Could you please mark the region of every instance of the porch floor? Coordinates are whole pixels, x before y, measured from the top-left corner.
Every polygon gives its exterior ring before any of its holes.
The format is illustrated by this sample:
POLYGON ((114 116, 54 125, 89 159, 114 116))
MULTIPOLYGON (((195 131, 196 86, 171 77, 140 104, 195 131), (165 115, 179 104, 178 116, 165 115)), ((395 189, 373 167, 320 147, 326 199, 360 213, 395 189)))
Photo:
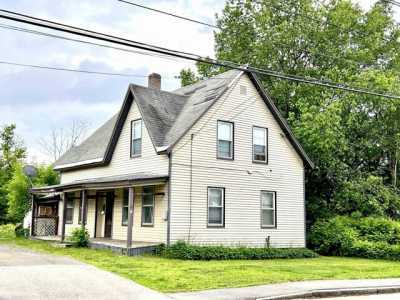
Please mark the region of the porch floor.
MULTIPOLYGON (((121 240, 106 238, 89 238, 89 247, 96 249, 107 249, 117 253, 130 255, 131 256, 135 255, 139 255, 143 253, 147 253, 155 251, 156 246, 162 243, 147 242, 139 241, 132 241, 132 246, 129 248, 125 247, 127 242, 125 240, 121 240)), ((58 236, 34 236, 33 239, 48 241, 59 242, 61 241, 61 236, 57 235, 58 236)))

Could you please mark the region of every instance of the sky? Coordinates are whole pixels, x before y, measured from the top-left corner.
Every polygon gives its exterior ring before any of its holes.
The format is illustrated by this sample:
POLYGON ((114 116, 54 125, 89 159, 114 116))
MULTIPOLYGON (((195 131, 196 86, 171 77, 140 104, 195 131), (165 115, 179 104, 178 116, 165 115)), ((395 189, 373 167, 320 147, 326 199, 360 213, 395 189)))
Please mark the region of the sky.
MULTIPOLYGON (((193 63, 150 56, 94 46, 4 29, 0 27, 1 44, 0 49, 0 126, 13 123, 17 126, 16 133, 28 149, 28 162, 51 162, 51 158, 41 148, 39 140, 48 137, 54 129, 68 129, 73 122, 85 122, 89 125, 88 134, 93 131, 118 111, 121 105, 129 83, 147 85, 147 75, 154 72, 162 75, 162 90, 172 90, 180 86, 180 80, 175 78, 182 68, 193 67, 193 63), (115 73, 122 73, 132 75, 128 77, 87 74, 36 69, 2 64, 2 62, 9 62, 115 73)), ((170 17, 112 0, 0 0, 0 8, 98 31, 164 47, 214 57, 214 36, 211 28, 170 17)), ((216 13, 221 13, 225 0, 147 0, 134 0, 134 2, 207 22, 214 23, 216 13)), ((52 32, 5 20, 0 18, 0 25, 10 25, 47 32, 52 32)), ((376 1, 370 0, 359 0, 361 7, 367 8, 376 1)), ((70 37, 74 37, 59 33, 55 33, 70 37)))

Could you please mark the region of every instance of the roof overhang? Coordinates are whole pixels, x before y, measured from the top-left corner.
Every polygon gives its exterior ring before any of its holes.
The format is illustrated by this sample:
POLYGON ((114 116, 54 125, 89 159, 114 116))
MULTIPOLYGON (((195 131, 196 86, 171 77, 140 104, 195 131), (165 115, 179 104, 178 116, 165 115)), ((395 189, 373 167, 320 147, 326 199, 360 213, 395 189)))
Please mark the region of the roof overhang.
POLYGON ((56 185, 40 187, 35 187, 30 190, 32 194, 40 195, 61 192, 96 189, 97 190, 103 190, 117 188, 121 188, 133 186, 150 185, 162 184, 166 182, 169 177, 168 175, 148 174, 131 174, 129 175, 117 176, 113 176, 100 178, 96 178, 84 180, 74 181, 67 183, 56 185))

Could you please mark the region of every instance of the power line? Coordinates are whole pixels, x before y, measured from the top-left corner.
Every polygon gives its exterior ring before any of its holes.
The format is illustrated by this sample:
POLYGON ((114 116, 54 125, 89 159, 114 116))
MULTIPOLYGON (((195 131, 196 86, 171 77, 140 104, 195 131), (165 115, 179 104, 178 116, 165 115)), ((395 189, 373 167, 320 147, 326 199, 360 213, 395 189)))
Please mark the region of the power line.
POLYGON ((152 11, 170 16, 181 19, 187 21, 210 27, 213 28, 220 28, 218 26, 201 21, 175 14, 161 10, 153 8, 136 3, 130 1, 122 0, 117 0, 120 2, 124 3, 141 8, 152 11))
POLYGON ((0 64, 7 65, 17 66, 22 67, 27 67, 41 69, 51 70, 62 71, 73 72, 90 74, 99 75, 113 76, 130 77, 144 78, 148 77, 146 75, 128 74, 123 73, 101 72, 88 70, 76 69, 57 67, 29 64, 24 64, 15 62, 5 61, 0 61, 0 64))
MULTIPOLYGON (((136 3, 131 1, 121 0, 117 0, 117 1, 129 4, 134 6, 152 11, 159 13, 164 14, 177 18, 187 21, 196 23, 210 27, 221 29, 221 27, 212 24, 197 20, 187 17, 170 13, 163 10, 153 8, 136 3)), ((364 61, 351 59, 338 56, 328 55, 321 53, 313 53, 312 56, 319 57, 325 57, 329 59, 334 59, 338 62, 340 60, 358 64, 360 66, 358 67, 371 65, 364 61)), ((333 23, 327 21, 327 20, 323 21, 313 17, 310 15, 306 15, 299 12, 295 12, 296 16, 297 15, 301 17, 315 22, 321 25, 329 25, 341 29, 341 27, 333 23)), ((281 5, 280 7, 273 6, 273 8, 279 11, 283 12, 287 14, 292 14, 294 13, 283 9, 281 5)), ((366 36, 368 35, 362 32, 357 32, 362 36, 366 36)), ((255 1, 255 3, 262 5, 263 3, 259 1, 255 1)), ((324 41, 330 41, 326 37, 322 37, 324 41)), ((388 40, 384 39, 386 42, 390 42, 388 40)), ((387 1, 393 1, 389 0, 387 1)))
POLYGON ((141 55, 150 56, 167 59, 174 61, 179 61, 171 56, 154 53, 124 48, 108 45, 92 42, 84 40, 76 39, 58 35, 43 32, 11 25, 1 24, 0 22, 0 28, 17 31, 36 35, 65 40, 80 43, 106 48, 137 54, 141 55))
POLYGON ((310 77, 302 77, 294 75, 281 73, 272 70, 257 68, 249 66, 243 66, 237 63, 228 61, 221 61, 214 59, 200 56, 196 54, 174 50, 123 38, 68 25, 47 20, 21 14, 5 10, 0 10, 0 18, 3 18, 32 25, 73 34, 104 41, 121 45, 172 56, 187 60, 195 61, 243 71, 248 71, 281 79, 299 82, 309 84, 352 92, 394 99, 400 99, 400 96, 389 94, 379 91, 372 91, 357 87, 348 86, 347 84, 328 81, 310 77))

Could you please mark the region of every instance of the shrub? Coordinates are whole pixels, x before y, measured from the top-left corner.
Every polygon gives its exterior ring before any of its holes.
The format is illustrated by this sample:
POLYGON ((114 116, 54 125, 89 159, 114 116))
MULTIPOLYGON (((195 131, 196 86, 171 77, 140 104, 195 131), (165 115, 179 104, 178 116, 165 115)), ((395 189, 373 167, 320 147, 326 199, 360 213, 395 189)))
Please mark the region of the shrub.
POLYGON ((181 241, 180 241, 168 247, 164 245, 159 246, 155 253, 158 255, 169 258, 189 260, 220 260, 243 259, 267 259, 290 258, 312 258, 317 257, 317 253, 305 248, 260 248, 238 247, 212 246, 207 246, 191 245, 181 241))
POLYGON ((5 225, 0 225, 0 240, 11 239, 15 237, 15 225, 11 224, 7 224, 5 225))
POLYGON ((89 243, 89 234, 86 228, 82 227, 78 227, 80 228, 75 228, 72 232, 70 240, 76 248, 77 247, 87 247, 89 243))
POLYGON ((310 246, 319 253, 326 255, 353 256, 369 258, 375 258, 396 260, 400 260, 400 223, 395 221, 383 218, 374 218, 370 217, 364 218, 356 218, 339 216, 330 219, 317 221, 312 228, 309 237, 310 246))
POLYGON ((29 233, 29 229, 23 228, 23 224, 19 223, 15 226, 15 236, 18 237, 28 237, 29 233))

